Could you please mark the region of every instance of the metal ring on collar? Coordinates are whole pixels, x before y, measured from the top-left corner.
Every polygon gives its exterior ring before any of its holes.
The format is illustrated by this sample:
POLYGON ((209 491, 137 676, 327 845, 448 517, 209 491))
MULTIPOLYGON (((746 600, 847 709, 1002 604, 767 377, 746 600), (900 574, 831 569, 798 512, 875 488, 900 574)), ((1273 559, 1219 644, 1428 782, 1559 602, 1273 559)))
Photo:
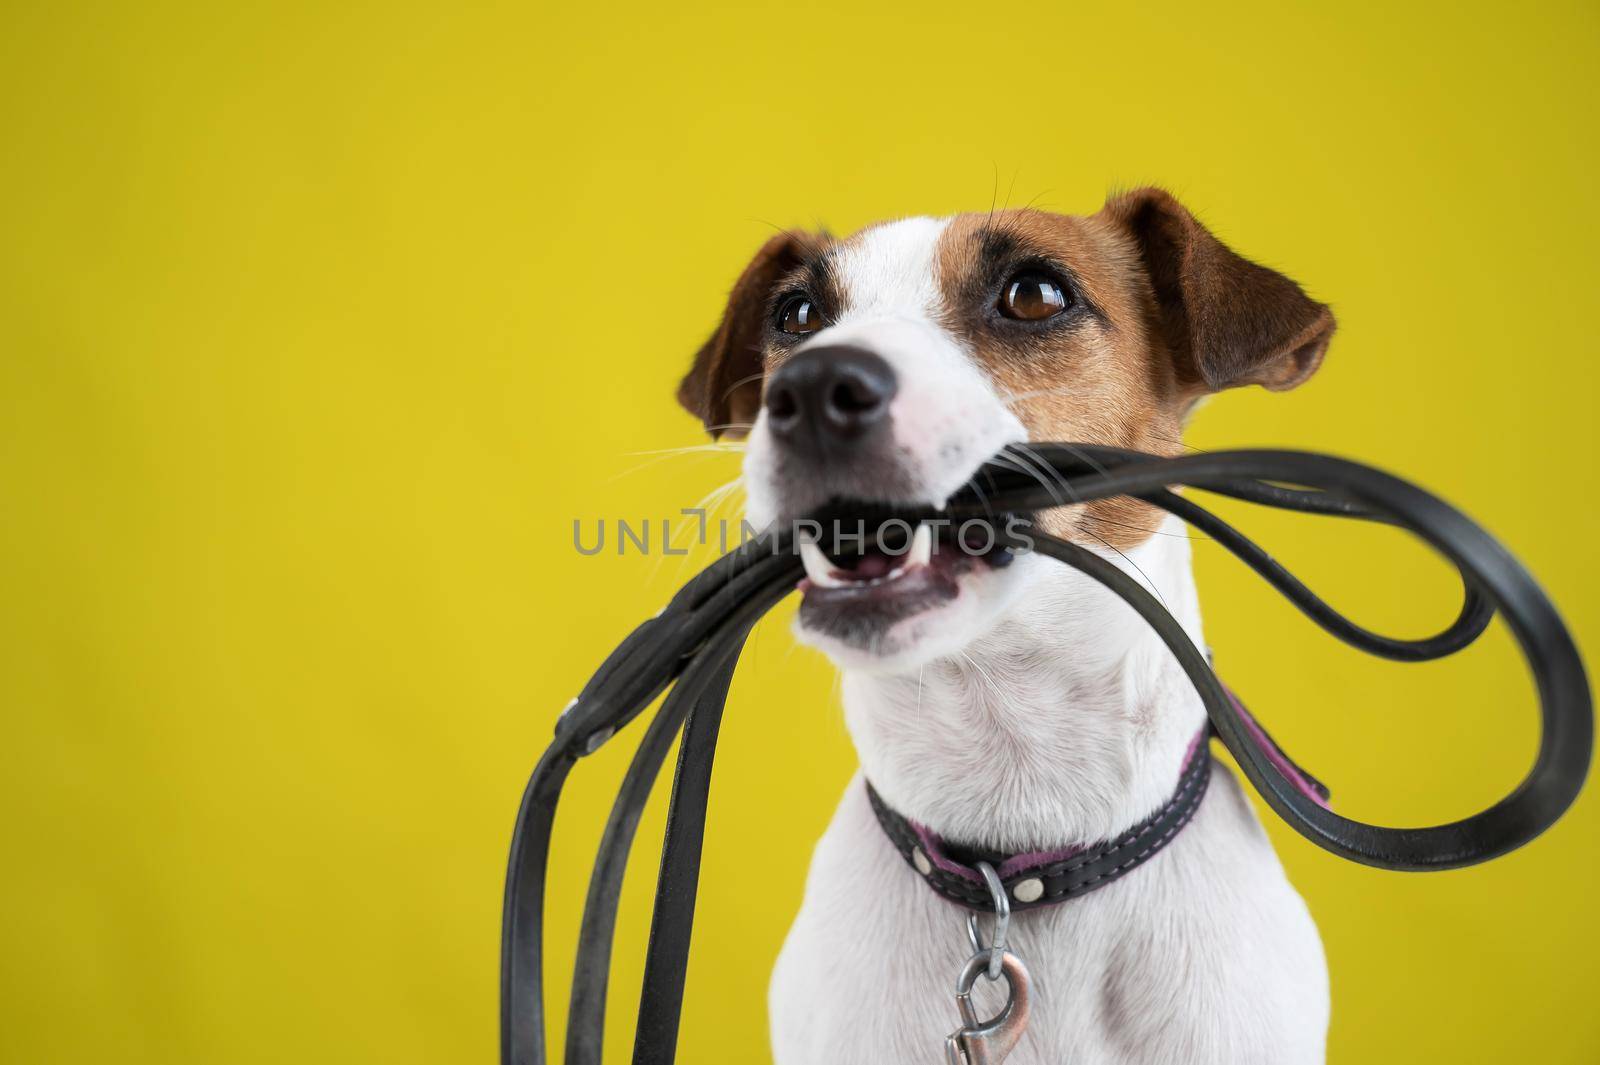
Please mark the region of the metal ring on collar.
POLYGON ((1002 956, 1006 950, 1010 918, 1010 905, 1008 896, 995 869, 987 861, 978 861, 976 867, 983 877, 991 895, 996 919, 993 942, 986 947, 982 942, 978 930, 976 913, 969 913, 966 921, 969 940, 975 954, 987 954, 989 959, 986 976, 991 981, 999 980, 1002 970, 1002 956))

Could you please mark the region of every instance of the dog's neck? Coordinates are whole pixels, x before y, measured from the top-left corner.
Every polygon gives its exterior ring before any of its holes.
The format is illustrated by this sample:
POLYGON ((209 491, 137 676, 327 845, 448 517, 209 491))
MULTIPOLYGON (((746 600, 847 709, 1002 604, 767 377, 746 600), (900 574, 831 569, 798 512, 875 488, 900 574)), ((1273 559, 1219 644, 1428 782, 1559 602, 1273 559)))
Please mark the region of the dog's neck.
MULTIPOLYGON (((1171 796, 1188 746, 1204 722, 1204 708, 1164 644, 1127 604, 1081 573, 1042 557, 1023 557, 1025 587, 998 625, 959 654, 898 675, 845 672, 843 687, 846 719, 867 777, 895 810, 953 842, 1018 852, 1108 839, 1140 821, 1171 796)), ((1204 647, 1185 527, 1170 518, 1157 533, 1123 557, 1103 552, 1159 595, 1197 644, 1204 647)))

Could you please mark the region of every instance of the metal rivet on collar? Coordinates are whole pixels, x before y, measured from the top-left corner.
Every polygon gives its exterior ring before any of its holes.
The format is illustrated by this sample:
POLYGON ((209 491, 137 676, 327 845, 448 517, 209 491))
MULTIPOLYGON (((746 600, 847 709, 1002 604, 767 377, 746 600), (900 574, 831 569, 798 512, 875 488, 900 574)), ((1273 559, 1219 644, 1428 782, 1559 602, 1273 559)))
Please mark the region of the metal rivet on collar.
POLYGON ((919 873, 924 876, 930 875, 933 867, 928 857, 920 847, 914 847, 911 853, 912 861, 914 866, 919 873))
POLYGON ((1045 891, 1041 878, 1028 878, 1016 883, 1012 889, 1012 895, 1018 902, 1031 903, 1039 900, 1045 891))

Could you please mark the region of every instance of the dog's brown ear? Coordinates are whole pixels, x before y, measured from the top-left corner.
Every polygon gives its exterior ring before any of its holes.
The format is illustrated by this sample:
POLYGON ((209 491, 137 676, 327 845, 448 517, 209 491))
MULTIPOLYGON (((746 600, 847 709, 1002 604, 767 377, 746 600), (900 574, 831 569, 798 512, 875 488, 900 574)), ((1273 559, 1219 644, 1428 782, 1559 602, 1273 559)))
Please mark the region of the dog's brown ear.
POLYGON ((1336 324, 1329 307, 1310 299, 1294 281, 1275 271, 1246 260, 1223 245, 1170 194, 1158 188, 1143 188, 1108 200, 1102 212, 1125 226, 1139 247, 1154 290, 1161 329, 1179 364, 1180 377, 1190 384, 1216 390, 1256 383, 1272 390, 1285 390, 1303 383, 1319 367, 1336 324))
POLYGON ((732 290, 720 325, 696 355, 692 367, 679 385, 678 401, 691 413, 699 417, 714 439, 725 434, 743 438, 759 410, 767 301, 776 282, 824 245, 826 238, 798 231, 777 233, 765 243, 739 277, 732 290))

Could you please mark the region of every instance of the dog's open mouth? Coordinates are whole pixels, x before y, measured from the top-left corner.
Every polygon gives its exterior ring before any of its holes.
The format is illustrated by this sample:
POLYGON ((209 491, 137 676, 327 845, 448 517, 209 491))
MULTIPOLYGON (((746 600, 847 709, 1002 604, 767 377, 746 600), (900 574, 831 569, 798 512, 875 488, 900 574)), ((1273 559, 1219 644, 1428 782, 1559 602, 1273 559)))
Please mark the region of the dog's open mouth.
POLYGON ((1024 518, 1009 515, 995 523, 975 521, 959 523, 933 516, 914 523, 901 520, 874 521, 847 510, 833 510, 813 523, 818 531, 797 537, 806 576, 798 585, 803 597, 799 617, 802 626, 858 646, 869 646, 892 625, 958 598, 963 577, 981 570, 1003 568, 1013 560, 1014 530, 1024 518))

